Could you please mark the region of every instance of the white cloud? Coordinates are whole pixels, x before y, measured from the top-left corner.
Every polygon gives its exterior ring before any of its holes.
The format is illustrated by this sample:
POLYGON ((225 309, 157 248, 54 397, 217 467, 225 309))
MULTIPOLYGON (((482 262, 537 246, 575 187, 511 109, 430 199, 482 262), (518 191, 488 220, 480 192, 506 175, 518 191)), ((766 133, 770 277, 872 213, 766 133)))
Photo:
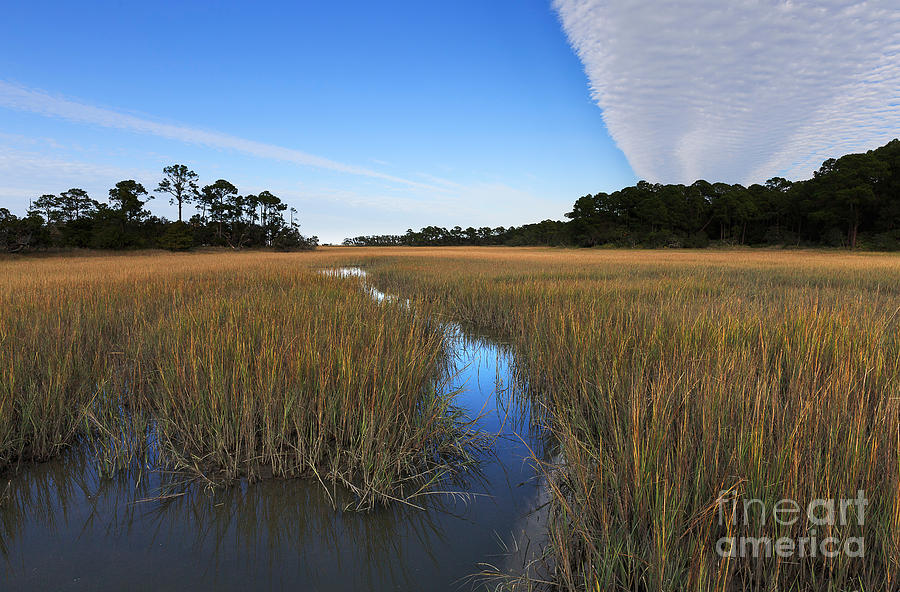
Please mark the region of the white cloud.
POLYGON ((82 103, 0 80, 0 107, 35 113, 49 117, 57 117, 71 121, 151 135, 173 140, 215 148, 233 150, 261 158, 286 162, 372 178, 422 189, 439 190, 437 187, 368 169, 331 160, 297 150, 241 138, 213 131, 202 130, 176 124, 157 122, 148 119, 82 103))
MULTIPOLYGON (((87 162, 20 149, 11 144, 0 144, 0 207, 8 208, 18 215, 24 213, 29 201, 45 193, 58 193, 72 187, 79 187, 86 190, 94 199, 103 200, 112 184, 123 179, 134 179, 142 183, 149 189, 155 188, 156 172, 136 167, 127 168, 95 162, 87 162)), ((38 138, 32 142, 36 148, 58 145, 52 138, 38 138)), ((18 140, 18 144, 28 143, 28 138, 5 135, 6 139, 18 140)))
MULTIPOLYGON (((0 207, 11 209, 17 216, 24 213, 30 200, 47 193, 57 193, 72 187, 79 187, 87 190, 94 199, 103 200, 113 183, 122 179, 134 179, 145 184, 148 189, 156 186, 151 184, 157 175, 153 171, 137 168, 125 168, 97 163, 81 161, 18 149, 9 144, 0 144, 0 207)), ((57 144, 51 139, 38 139, 33 143, 38 147, 57 144)), ((6 134, 7 139, 19 139, 6 134)))
POLYGON ((761 181, 776 174, 792 178, 807 178, 826 158, 877 147, 900 134, 900 7, 895 0, 846 1, 826 0, 695 0, 671 1, 635 0, 554 0, 568 38, 585 67, 593 95, 604 113, 605 124, 639 176, 655 182, 690 182, 699 178, 749 183, 761 181))
POLYGON ((108 184, 126 178, 142 179, 155 177, 155 173, 137 168, 128 169, 119 167, 53 157, 37 153, 17 150, 7 145, 0 145, 0 172, 5 183, 13 183, 20 187, 29 187, 28 191, 22 191, 24 196, 33 197, 39 192, 44 193, 63 190, 81 184, 108 184))

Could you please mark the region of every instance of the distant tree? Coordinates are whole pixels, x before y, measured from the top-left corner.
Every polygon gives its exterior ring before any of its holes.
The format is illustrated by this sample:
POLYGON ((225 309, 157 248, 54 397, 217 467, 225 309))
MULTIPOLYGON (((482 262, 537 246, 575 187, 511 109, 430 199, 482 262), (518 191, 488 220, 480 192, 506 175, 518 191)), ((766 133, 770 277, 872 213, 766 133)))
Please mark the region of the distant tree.
POLYGON ((227 199, 238 194, 238 189, 225 179, 220 179, 213 183, 205 186, 200 191, 196 199, 197 203, 201 206, 202 213, 202 217, 211 221, 221 222, 228 218, 228 207, 226 203, 227 199))
POLYGON ((258 196, 252 194, 244 196, 236 194, 226 194, 224 198, 224 214, 225 222, 223 236, 230 247, 238 249, 253 243, 253 234, 259 236, 260 227, 254 223, 258 220, 257 210, 259 203, 258 196))
POLYGON ((146 246, 154 241, 147 234, 151 227, 147 222, 151 217, 150 212, 143 207, 151 198, 143 185, 133 180, 125 180, 117 183, 109 192, 109 204, 99 204, 91 219, 91 246, 98 248, 109 248, 116 249, 146 246))
POLYGON ((274 214, 284 210, 287 206, 281 202, 279 198, 267 190, 259 193, 257 197, 257 202, 259 209, 259 218, 261 225, 265 227, 274 214))
POLYGON ((198 176, 194 171, 189 169, 186 165, 176 164, 163 168, 164 178, 159 182, 156 192, 165 193, 171 195, 170 204, 177 204, 178 208, 178 221, 182 222, 182 211, 183 205, 188 204, 197 196, 198 188, 197 182, 198 176))
MULTIPOLYGON (((263 243, 267 245, 271 244, 272 238, 284 224, 283 213, 288 207, 280 198, 268 191, 261 191, 257 197, 258 206, 260 211, 259 218, 263 232, 263 243)), ((291 215, 296 212, 292 207, 291 215)))
POLYGON ((872 216, 877 209, 876 190, 888 180, 891 172, 889 165, 877 158, 873 150, 864 154, 850 154, 837 159, 827 159, 810 182, 817 193, 820 202, 813 217, 821 221, 826 221, 835 226, 839 224, 846 228, 847 245, 851 248, 856 248, 860 226, 863 224, 872 225, 872 216))
POLYGON ((190 226, 183 222, 178 221, 167 225, 165 230, 159 238, 158 242, 159 246, 165 249, 175 251, 185 251, 193 247, 194 241, 190 226))
POLYGON ((225 225, 233 220, 241 210, 239 202, 238 189, 231 183, 223 179, 219 179, 214 183, 204 186, 197 196, 196 201, 200 206, 202 214, 201 219, 204 224, 209 223, 215 224, 215 239, 218 244, 224 244, 226 240, 224 231, 225 225))
POLYGON ((25 250, 33 246, 35 242, 35 236, 40 230, 42 222, 41 218, 33 214, 21 219, 15 216, 7 208, 0 208, 0 251, 17 252, 25 250))
POLYGON ((20 246, 19 233, 19 219, 6 208, 0 208, 0 250, 14 252, 20 250, 25 247, 20 246))
POLYGON ((29 212, 42 215, 47 224, 58 223, 62 221, 63 215, 61 205, 61 200, 58 195, 50 194, 44 194, 32 202, 29 212))
POLYGON ((766 188, 773 191, 786 192, 790 189, 793 183, 785 178, 779 177, 775 177, 768 179, 765 183, 766 188))
POLYGON ((154 197, 149 196, 147 191, 143 185, 133 180, 124 180, 116 184, 114 188, 109 190, 109 199, 111 203, 127 222, 132 222, 137 221, 149 216, 149 212, 144 209, 144 205, 154 197), (146 199, 140 199, 146 195, 146 199))
POLYGON ((91 199, 85 190, 78 188, 72 188, 60 194, 60 207, 63 217, 66 222, 72 222, 83 217, 89 217, 96 209, 98 205, 97 202, 91 199))

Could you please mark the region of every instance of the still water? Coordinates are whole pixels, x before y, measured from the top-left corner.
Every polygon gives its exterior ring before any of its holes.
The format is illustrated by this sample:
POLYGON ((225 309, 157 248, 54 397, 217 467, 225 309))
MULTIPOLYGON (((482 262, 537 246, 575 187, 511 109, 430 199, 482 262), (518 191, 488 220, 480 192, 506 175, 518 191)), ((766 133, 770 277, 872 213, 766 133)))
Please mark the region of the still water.
MULTIPOLYGON (((36 465, 0 481, 0 590, 225 590, 274 589, 339 591, 382 590, 470 590, 478 583, 471 576, 488 564, 506 573, 518 573, 526 561, 537 556, 543 544, 546 492, 526 457, 542 449, 539 435, 531 428, 527 410, 510 393, 513 372, 508 350, 493 341, 465 334, 458 326, 447 326, 447 340, 455 355, 454 387, 462 389, 455 402, 479 419, 480 429, 497 436, 475 475, 456 485, 458 494, 431 495, 415 500, 424 510, 398 504, 368 512, 343 512, 334 506, 321 485, 304 480, 267 480, 254 483, 241 482, 216 490, 177 483, 179 476, 146 471, 122 474, 113 479, 99 479, 90 456, 74 450, 53 461, 36 465)), ((364 272, 354 268, 331 273, 364 282, 364 272)), ((364 286, 377 300, 394 300, 368 286, 364 286)))

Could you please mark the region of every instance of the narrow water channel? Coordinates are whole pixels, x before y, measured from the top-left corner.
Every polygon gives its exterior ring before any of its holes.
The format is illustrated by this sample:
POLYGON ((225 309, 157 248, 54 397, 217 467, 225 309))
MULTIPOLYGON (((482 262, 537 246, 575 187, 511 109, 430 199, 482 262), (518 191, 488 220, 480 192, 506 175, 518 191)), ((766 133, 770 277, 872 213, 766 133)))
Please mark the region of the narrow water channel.
MULTIPOLYGON (((466 334, 457 326, 446 327, 455 363, 453 386, 461 390, 455 402, 479 418, 479 428, 498 437, 480 464, 480 475, 467 480, 461 495, 431 495, 417 501, 424 509, 395 504, 369 512, 337 511, 320 485, 303 480, 269 480, 252 483, 241 482, 213 491, 192 485, 174 489, 179 494, 159 500, 174 477, 154 472, 126 473, 111 479, 99 479, 92 459, 85 452, 71 451, 53 461, 34 465, 0 481, 0 590, 218 590, 279 589, 337 591, 384 590, 472 590, 472 575, 488 563, 503 572, 516 573, 541 547, 543 490, 527 457, 542 448, 538 436, 530 432, 526 408, 509 395, 512 368, 508 350, 487 339, 466 334)), ((365 284, 364 272, 355 268, 331 272, 342 277, 356 278, 379 300, 394 299, 365 284)))

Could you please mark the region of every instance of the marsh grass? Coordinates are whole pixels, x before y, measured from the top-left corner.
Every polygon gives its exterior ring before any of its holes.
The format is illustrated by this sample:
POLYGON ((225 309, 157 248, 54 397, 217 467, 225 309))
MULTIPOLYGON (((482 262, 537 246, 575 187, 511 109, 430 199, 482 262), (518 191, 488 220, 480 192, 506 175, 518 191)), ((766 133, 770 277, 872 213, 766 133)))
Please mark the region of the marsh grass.
POLYGON ((563 467, 544 466, 553 496, 550 536, 556 586, 573 590, 895 590, 900 584, 900 399, 900 259, 890 256, 805 252, 627 252, 477 249, 395 251, 392 260, 372 263, 380 286, 427 302, 439 314, 499 333, 513 344, 536 405, 545 407, 547 426, 563 445, 563 467), (803 506, 813 499, 853 497, 862 488, 869 501, 864 522, 828 527, 818 537, 865 537, 865 557, 720 558, 714 545, 721 536, 810 537, 811 525, 804 519, 793 525, 721 522, 716 511, 720 492, 730 491, 741 499, 761 499, 769 509, 780 499, 796 500, 803 506))
POLYGON ((47 457, 83 440, 95 443, 110 474, 134 463, 152 462, 210 478, 307 475, 324 483, 348 483, 362 505, 422 491, 423 484, 445 478, 449 459, 466 459, 472 436, 446 389, 443 323, 456 322, 500 338, 514 349, 520 386, 529 390, 533 412, 562 447, 559 467, 539 457, 552 497, 549 536, 554 586, 569 590, 896 590, 900 580, 900 261, 896 256, 808 252, 565 251, 544 249, 394 249, 328 249, 313 255, 239 254, 150 255, 0 261, 0 466, 47 457), (715 509, 722 490, 772 506, 778 499, 849 498, 862 488, 869 501, 864 524, 852 523, 827 530, 835 537, 865 536, 865 557, 719 558, 714 544, 722 535, 809 536, 810 526, 805 520, 788 527, 720 522, 715 509), (355 284, 316 273, 323 267, 363 263, 381 290, 411 298, 412 306, 375 302, 355 284), (159 461, 132 455, 133 442, 149 442, 159 461))
POLYGON ((94 448, 102 473, 109 474, 136 463, 189 472, 215 483, 238 477, 309 477, 350 487, 363 508, 424 487, 467 461, 474 434, 452 400, 440 368, 446 354, 441 329, 422 315, 413 315, 393 303, 376 303, 355 285, 316 273, 328 259, 260 253, 230 257, 202 254, 5 261, 0 266, 0 367, 4 375, 0 395, 0 467, 49 458, 65 447, 85 443, 94 448))

